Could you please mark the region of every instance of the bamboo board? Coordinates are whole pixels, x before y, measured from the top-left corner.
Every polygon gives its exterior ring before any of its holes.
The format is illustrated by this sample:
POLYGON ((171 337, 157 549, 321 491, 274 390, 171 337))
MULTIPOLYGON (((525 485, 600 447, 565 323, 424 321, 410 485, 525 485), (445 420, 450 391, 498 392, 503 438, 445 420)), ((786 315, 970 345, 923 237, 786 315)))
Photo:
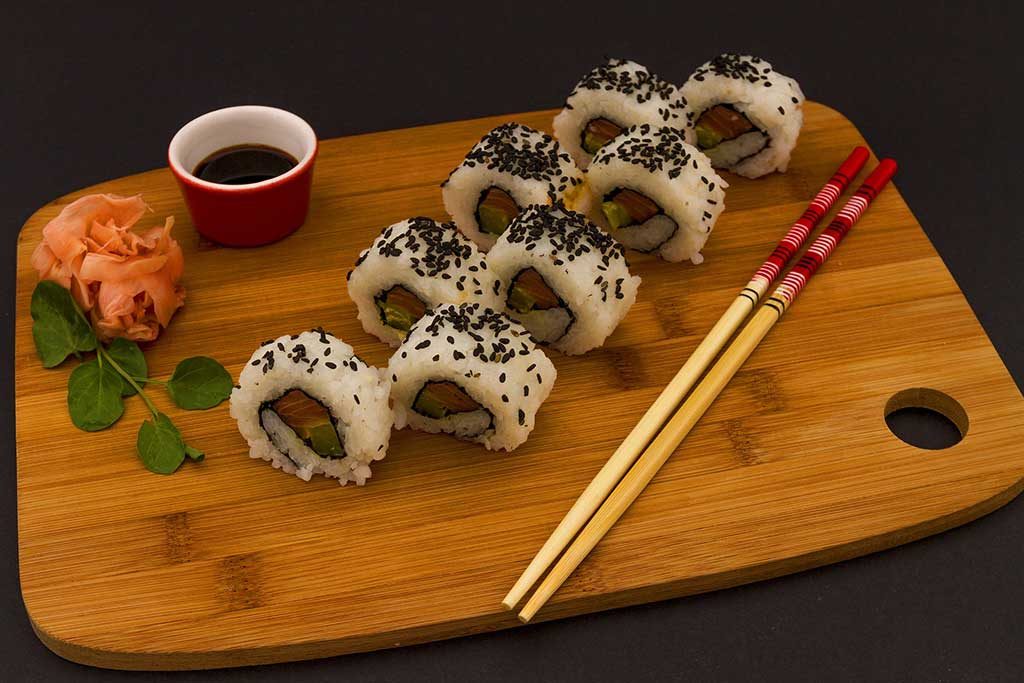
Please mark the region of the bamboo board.
MULTIPOLYGON (((400 431, 366 487, 340 487, 332 480, 301 481, 249 458, 225 406, 206 412, 172 412, 186 439, 207 451, 207 459, 166 478, 144 471, 134 455, 135 433, 146 413, 139 399, 131 399, 120 423, 100 434, 78 432, 67 417, 64 392, 72 364, 44 371, 34 353, 28 305, 35 278, 28 261, 43 225, 67 203, 88 192, 143 193, 159 220, 171 213, 187 258, 188 301, 163 337, 147 351, 152 377, 166 378, 181 358, 201 353, 216 356, 235 374, 261 340, 320 325, 345 338, 368 363, 386 365, 388 349, 360 329, 343 278, 358 253, 384 225, 412 215, 444 216, 438 184, 484 131, 510 118, 549 131, 552 111, 486 118, 325 141, 317 164, 310 218, 299 234, 257 251, 219 248, 197 238, 169 170, 160 169, 104 183, 58 199, 31 216, 18 239, 16 401, 20 574, 28 616, 43 642, 62 657, 98 666, 137 669, 220 667, 317 657, 396 646, 516 626, 499 602, 555 524, 852 146, 864 140, 848 119, 823 105, 807 103, 805 128, 789 173, 752 181, 731 177, 726 208, 697 268, 632 254, 633 271, 644 278, 637 304, 604 347, 583 357, 552 356, 560 375, 529 442, 510 456, 441 436, 400 431)), ((625 517, 537 617, 550 619, 717 589, 789 573, 893 546, 967 522, 1004 504, 1021 491, 1024 474, 1024 400, 946 268, 894 187, 884 192, 625 517), (962 404, 971 425, 962 443, 943 451, 921 451, 894 438, 883 419, 887 402, 900 391, 920 386, 941 390, 962 404)), ((153 391, 158 406, 172 410, 162 392, 153 391)))

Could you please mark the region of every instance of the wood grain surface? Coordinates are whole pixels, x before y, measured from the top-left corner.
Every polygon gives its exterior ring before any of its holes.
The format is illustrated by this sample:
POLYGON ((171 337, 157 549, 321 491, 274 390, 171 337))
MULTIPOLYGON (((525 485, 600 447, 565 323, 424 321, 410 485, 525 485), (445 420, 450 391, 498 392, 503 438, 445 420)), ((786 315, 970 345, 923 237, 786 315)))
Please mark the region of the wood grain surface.
MULTIPOLYGON (((152 396, 208 458, 166 478, 145 471, 134 454, 135 431, 147 414, 139 399, 130 399, 122 421, 107 431, 88 435, 72 427, 64 403, 71 363, 45 371, 34 354, 28 305, 36 277, 28 262, 44 224, 69 202, 88 192, 142 193, 160 219, 171 213, 186 256, 187 303, 160 340, 146 350, 152 377, 166 378, 180 359, 200 353, 216 356, 234 375, 263 339, 321 325, 350 342, 368 363, 386 364, 388 349, 361 330, 343 278, 356 256, 385 225, 412 215, 444 216, 438 184, 482 133, 508 119, 549 130, 553 111, 494 117, 325 141, 317 164, 310 218, 295 236, 256 251, 219 248, 196 237, 169 170, 160 169, 83 189, 41 208, 25 225, 18 243, 16 386, 19 550, 22 592, 32 624, 44 642, 60 656, 96 666, 136 669, 221 667, 317 657, 398 646, 517 625, 499 602, 550 531, 831 172, 862 137, 844 116, 820 104, 807 103, 805 128, 788 173, 753 181, 731 176, 725 210, 697 267, 631 253, 632 270, 643 278, 637 303, 603 348, 579 358, 552 354, 560 375, 530 440, 513 454, 494 453, 443 436, 401 431, 365 488, 318 478, 308 484, 249 458, 224 404, 208 412, 178 412, 158 390, 152 396)), ((887 188, 639 499, 536 618, 549 619, 728 587, 880 550, 967 522, 1011 500, 1024 486, 1024 401, 952 278, 895 188, 887 188), (965 439, 945 451, 921 451, 894 438, 884 422, 885 406, 938 400, 920 387, 942 391, 961 405, 969 422, 965 439)))

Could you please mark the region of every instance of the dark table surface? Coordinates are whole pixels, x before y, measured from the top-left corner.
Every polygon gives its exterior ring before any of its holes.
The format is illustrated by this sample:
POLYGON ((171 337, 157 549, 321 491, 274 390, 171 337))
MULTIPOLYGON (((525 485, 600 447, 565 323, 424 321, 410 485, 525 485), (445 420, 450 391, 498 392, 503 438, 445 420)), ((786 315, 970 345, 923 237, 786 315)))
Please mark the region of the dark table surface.
MULTIPOLYGON (((245 103, 272 104, 306 117, 322 138, 559 105, 580 75, 607 55, 631 57, 679 83, 696 65, 720 51, 757 53, 800 81, 808 97, 840 110, 856 123, 877 152, 901 161, 897 185, 947 264, 1020 387, 1024 374, 1024 333, 1019 296, 1024 238, 1013 205, 1021 145, 1017 134, 1023 61, 1016 51, 1022 16, 1011 4, 965 3, 960 8, 854 3, 768 10, 739 3, 675 2, 656 9, 638 3, 574 4, 571 8, 453 4, 331 3, 247 3, 229 7, 167 3, 163 10, 138 2, 112 12, 84 3, 42 7, 23 2, 0 18, 3 181, 0 185, 0 223, 4 236, 1 358, 12 359, 14 245, 18 229, 35 208, 57 196, 96 182, 164 165, 166 143, 179 125, 212 108, 245 103)), ((890 551, 775 580, 695 597, 422 646, 301 663, 207 673, 156 674, 186 680, 815 680, 1019 680, 1024 659, 1024 501, 1019 499, 978 522, 890 551)), ((0 427, 7 457, 0 459, 0 678, 93 680, 140 677, 84 667, 56 658, 33 636, 18 589, 12 365, 0 362, 0 384, 5 392, 0 427)))

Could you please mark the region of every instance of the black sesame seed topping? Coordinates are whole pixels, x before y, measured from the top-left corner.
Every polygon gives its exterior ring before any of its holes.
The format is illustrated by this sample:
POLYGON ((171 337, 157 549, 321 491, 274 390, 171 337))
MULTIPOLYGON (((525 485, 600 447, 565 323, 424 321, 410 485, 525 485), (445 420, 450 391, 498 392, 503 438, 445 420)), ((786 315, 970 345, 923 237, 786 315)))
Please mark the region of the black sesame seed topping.
POLYGON ((611 261, 624 258, 625 251, 622 245, 592 223, 583 215, 567 209, 561 202, 557 201, 551 205, 530 205, 514 219, 505 232, 504 238, 513 244, 522 243, 527 251, 543 244, 554 265, 560 266, 586 253, 597 252, 605 264, 611 261))
POLYGON ((592 165, 609 164, 613 159, 633 165, 639 166, 651 173, 667 172, 672 178, 676 177, 689 165, 698 171, 698 155, 694 154, 694 149, 686 144, 682 132, 678 129, 666 126, 660 127, 653 127, 648 124, 642 124, 628 129, 611 143, 601 148, 592 160, 592 165))
MULTIPOLYGON (((470 268, 478 268, 482 262, 482 258, 474 244, 458 231, 453 222, 440 223, 425 217, 415 217, 388 227, 378 237, 370 248, 384 258, 397 258, 407 255, 410 269, 422 278, 440 277, 444 279, 451 279, 450 271, 461 269, 464 262, 473 264, 470 268)), ((361 256, 357 266, 366 258, 361 256)))
POLYGON ((701 82, 706 74, 712 74, 738 80, 746 80, 752 83, 763 81, 767 84, 769 76, 772 72, 772 68, 759 58, 729 53, 724 53, 707 62, 695 71, 691 78, 701 82))
POLYGON ((565 106, 569 109, 574 108, 570 102, 582 90, 615 92, 627 98, 631 98, 639 104, 644 104, 656 98, 663 106, 658 106, 658 114, 665 121, 673 120, 681 117, 686 108, 686 100, 675 86, 663 80, 637 63, 621 59, 610 59, 606 64, 600 65, 584 76, 571 93, 565 106))
POLYGON ((507 123, 490 131, 470 150, 461 166, 472 168, 479 164, 483 167, 520 178, 539 181, 548 184, 552 193, 559 179, 569 173, 578 174, 569 155, 565 153, 553 138, 545 134, 517 123, 507 123))
MULTIPOLYGON (((454 340, 448 344, 464 343, 470 339, 474 342, 470 354, 480 362, 504 364, 515 358, 517 351, 510 347, 515 337, 527 338, 528 334, 524 329, 505 315, 483 306, 478 302, 457 305, 447 304, 436 307, 418 323, 417 329, 424 331, 431 338, 420 341, 415 348, 420 351, 434 338, 454 340)), ((452 349, 453 358, 460 361, 467 355, 458 349, 452 349)), ((535 347, 522 344, 526 354, 534 352, 535 347)), ((503 371, 500 376, 506 377, 503 371)))

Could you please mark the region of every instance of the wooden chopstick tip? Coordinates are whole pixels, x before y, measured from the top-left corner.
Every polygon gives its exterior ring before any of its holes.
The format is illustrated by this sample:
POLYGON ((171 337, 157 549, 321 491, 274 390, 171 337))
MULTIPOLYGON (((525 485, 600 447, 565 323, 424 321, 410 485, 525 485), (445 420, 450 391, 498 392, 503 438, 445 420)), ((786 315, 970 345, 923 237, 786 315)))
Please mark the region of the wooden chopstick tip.
POLYGON ((540 606, 531 610, 528 604, 518 613, 517 617, 519 621, 523 624, 528 624, 536 614, 540 606))

